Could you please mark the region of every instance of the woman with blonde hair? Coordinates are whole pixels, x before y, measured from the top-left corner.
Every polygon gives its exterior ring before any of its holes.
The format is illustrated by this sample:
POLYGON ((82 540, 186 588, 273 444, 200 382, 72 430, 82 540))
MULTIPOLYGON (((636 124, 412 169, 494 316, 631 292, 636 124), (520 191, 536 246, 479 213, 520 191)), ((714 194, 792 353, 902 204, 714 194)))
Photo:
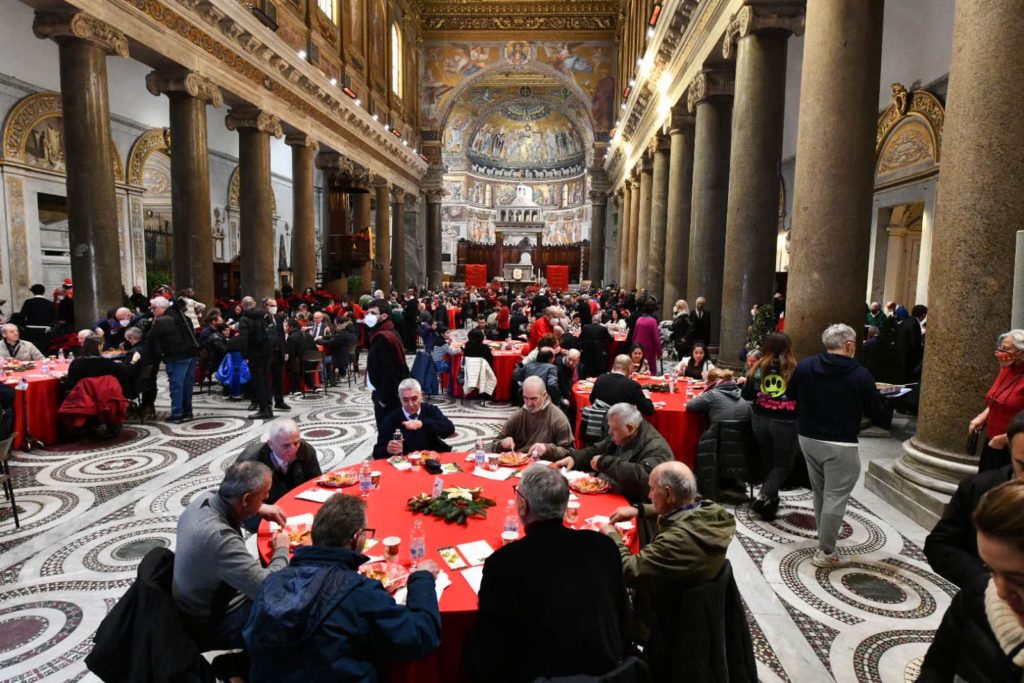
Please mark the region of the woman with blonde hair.
POLYGON ((681 359, 689 355, 692 347, 692 343, 690 339, 692 326, 689 315, 689 307, 685 300, 681 299, 676 301, 673 310, 673 315, 670 338, 672 342, 677 358, 681 359))

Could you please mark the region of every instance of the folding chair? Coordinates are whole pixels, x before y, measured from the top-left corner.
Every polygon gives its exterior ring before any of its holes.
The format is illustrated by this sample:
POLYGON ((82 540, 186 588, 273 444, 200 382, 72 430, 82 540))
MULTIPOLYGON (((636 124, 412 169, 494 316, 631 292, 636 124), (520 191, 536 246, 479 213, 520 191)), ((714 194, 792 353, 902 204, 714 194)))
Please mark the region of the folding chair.
POLYGON ((10 473, 9 460, 12 444, 18 433, 13 433, 10 437, 0 442, 0 480, 6 497, 9 501, 11 505, 16 528, 20 528, 20 523, 17 506, 15 500, 12 475, 10 473))
POLYGON ((324 367, 324 356, 323 352, 314 350, 304 351, 302 358, 301 363, 303 385, 302 390, 303 397, 308 393, 316 394, 317 388, 322 388, 326 396, 327 390, 327 385, 321 380, 324 367))

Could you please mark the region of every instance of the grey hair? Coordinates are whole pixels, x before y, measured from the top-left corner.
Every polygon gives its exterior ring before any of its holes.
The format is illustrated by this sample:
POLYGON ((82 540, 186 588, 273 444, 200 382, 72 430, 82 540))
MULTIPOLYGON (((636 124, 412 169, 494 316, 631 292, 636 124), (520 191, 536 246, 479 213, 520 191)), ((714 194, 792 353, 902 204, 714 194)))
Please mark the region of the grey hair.
POLYGON ((405 391, 416 391, 422 393, 422 387, 416 379, 412 378, 405 378, 398 386, 398 392, 405 391))
POLYGON ((837 323, 828 326, 822 334, 821 339, 826 350, 832 350, 840 348, 846 341, 856 341, 856 332, 849 326, 842 323, 837 323))
POLYGON ((314 518, 311 530, 312 543, 316 546, 329 547, 347 547, 351 542, 353 537, 366 525, 365 502, 358 497, 342 494, 330 497, 321 507, 314 518))
POLYGON ((519 492, 529 505, 529 513, 533 520, 538 521, 563 518, 569 498, 569 487, 566 478, 557 470, 545 464, 538 463, 527 468, 522 477, 522 481, 519 487, 519 492))
POLYGON ((1001 345, 1005 339, 1010 338, 1017 350, 1024 350, 1024 330, 1020 329, 1014 329, 1000 335, 997 340, 997 345, 1001 345))
POLYGON ((228 468, 220 485, 218 491, 219 496, 226 501, 233 502, 240 501, 244 494, 256 491, 264 485, 266 476, 271 475, 271 470, 262 463, 254 461, 235 462, 228 468))
POLYGON ((166 298, 161 296, 158 296, 150 300, 150 306, 158 308, 167 309, 170 307, 170 302, 166 298))
POLYGON ((268 432, 268 440, 275 440, 279 437, 285 434, 292 434, 299 433, 299 428, 296 422, 290 418, 283 417, 274 420, 270 422, 268 432))
POLYGON ((18 326, 14 324, 10 323, 5 323, 7 324, 0 325, 0 334, 5 334, 8 330, 12 328, 18 332, 18 326))
POLYGON ((124 336, 131 339, 142 339, 143 333, 141 329, 133 326, 126 329, 124 336))
POLYGON ((655 467, 654 478, 655 485, 668 487, 673 493, 676 499, 680 501, 687 501, 695 499, 697 495, 697 483, 692 471, 682 463, 678 463, 681 467, 675 466, 677 463, 666 463, 662 466, 655 467))
POLYGON ((577 359, 581 357, 581 352, 577 349, 569 349, 567 353, 567 357, 577 359))
POLYGON ((536 375, 532 375, 523 380, 523 389, 526 388, 528 383, 532 386, 536 385, 537 389, 541 392, 542 396, 547 396, 547 390, 545 382, 542 378, 536 375))
POLYGON ((678 299, 674 305, 674 309, 678 309, 681 307, 684 313, 689 313, 689 307, 687 303, 684 299, 678 299))
POLYGON ((643 416, 635 405, 629 403, 621 402, 614 405, 608 410, 607 415, 608 419, 615 417, 620 423, 631 426, 638 426, 643 420, 643 416))

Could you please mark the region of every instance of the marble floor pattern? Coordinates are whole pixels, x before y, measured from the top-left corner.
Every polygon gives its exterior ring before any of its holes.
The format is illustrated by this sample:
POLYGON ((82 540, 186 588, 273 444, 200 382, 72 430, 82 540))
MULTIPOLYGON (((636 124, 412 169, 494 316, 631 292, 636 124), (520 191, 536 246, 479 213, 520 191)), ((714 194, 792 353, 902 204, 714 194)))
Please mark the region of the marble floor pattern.
MULTIPOLYGON (((246 420, 245 403, 230 403, 215 393, 195 396, 195 420, 179 426, 160 423, 129 425, 117 439, 58 446, 13 455, 16 497, 21 513, 21 529, 15 531, 8 502, 0 500, 0 682, 98 680, 83 666, 96 626, 132 582, 139 559, 153 546, 173 547, 176 519, 194 495, 219 483, 223 472, 245 445, 260 437, 263 425, 246 420)), ((955 588, 931 572, 920 550, 925 532, 858 485, 842 531, 841 548, 858 556, 849 567, 832 571, 815 568, 809 561, 814 549, 814 524, 809 490, 786 492, 777 520, 771 524, 752 518, 746 505, 736 506, 737 538, 728 551, 750 618, 761 681, 900 682, 914 680, 921 659, 955 588)), ((289 399, 307 440, 315 446, 324 469, 353 463, 369 454, 375 434, 370 396, 363 387, 342 385, 321 396, 289 399)), ((434 398, 458 427, 452 446, 467 448, 478 438, 493 435, 512 408, 506 404, 434 398)), ((862 447, 862 458, 894 456, 898 441, 878 439, 862 447)), ((157 410, 168 410, 164 386, 157 410)))

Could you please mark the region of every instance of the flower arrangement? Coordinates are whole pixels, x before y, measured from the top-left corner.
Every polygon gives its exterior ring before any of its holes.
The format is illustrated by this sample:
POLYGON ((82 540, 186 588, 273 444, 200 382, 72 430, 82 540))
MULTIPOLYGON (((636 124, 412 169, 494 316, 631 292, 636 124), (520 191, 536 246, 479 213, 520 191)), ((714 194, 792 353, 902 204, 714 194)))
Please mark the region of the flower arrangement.
POLYGON ((443 490, 439 497, 435 498, 425 493, 418 494, 407 501, 407 505, 413 512, 441 517, 448 523, 456 522, 465 525, 470 516, 487 517, 486 509, 496 505, 495 501, 483 496, 481 487, 470 488, 460 487, 452 487, 443 490))

